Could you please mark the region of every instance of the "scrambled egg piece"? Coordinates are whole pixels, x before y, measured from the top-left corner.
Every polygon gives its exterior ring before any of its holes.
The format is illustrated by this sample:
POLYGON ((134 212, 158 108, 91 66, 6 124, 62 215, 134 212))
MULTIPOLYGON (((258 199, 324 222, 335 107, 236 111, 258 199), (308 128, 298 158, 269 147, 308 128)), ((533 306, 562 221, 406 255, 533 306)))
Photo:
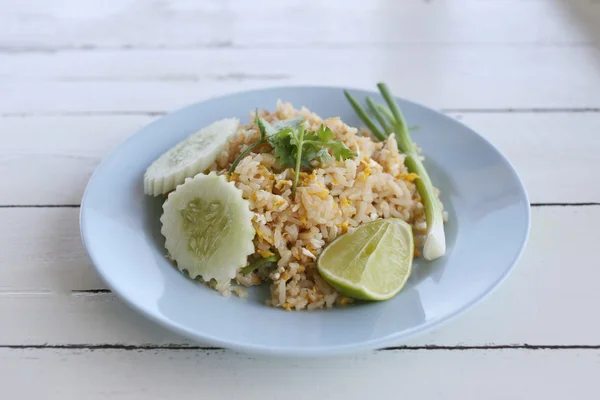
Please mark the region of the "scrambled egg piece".
POLYGON ((342 233, 347 233, 348 231, 348 229, 349 225, 347 221, 346 221, 342 223, 341 226, 342 233))
POLYGON ((256 235, 258 236, 266 242, 270 244, 273 244, 272 239, 271 239, 267 237, 258 229, 256 229, 256 235))
POLYGON ((419 178, 417 174, 415 173, 403 173, 399 175, 399 178, 410 182, 414 182, 417 178, 419 178))
POLYGON ((274 255, 274 253, 268 250, 257 250, 257 252, 262 256, 260 257, 266 258, 274 255))
POLYGON ((362 175, 359 175, 358 180, 365 181, 367 177, 371 175, 372 171, 372 169, 370 165, 364 160, 361 160, 360 163, 363 167, 362 175))
POLYGON ((326 189, 323 189, 319 190, 308 190, 308 194, 311 195, 316 195, 322 200, 326 200, 329 195, 329 191, 326 189))

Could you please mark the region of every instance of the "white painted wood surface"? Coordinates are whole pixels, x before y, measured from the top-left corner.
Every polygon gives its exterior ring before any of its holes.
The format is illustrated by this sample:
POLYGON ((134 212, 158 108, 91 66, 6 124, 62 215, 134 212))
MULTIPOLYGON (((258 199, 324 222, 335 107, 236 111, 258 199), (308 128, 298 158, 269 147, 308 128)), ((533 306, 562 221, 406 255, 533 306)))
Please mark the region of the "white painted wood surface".
MULTIPOLYGON (((119 115, 79 116, 37 116, 0 118, 0 131, 14 137, 0 148, 0 181, 6 182, 12 190, 0 192, 0 204, 79 204, 87 180, 102 157, 123 139, 157 117, 144 115, 119 115), (48 180, 46 173, 61 176, 60 180, 48 180), (19 185, 25 181, 32 185, 19 185), (41 168, 46 174, 38 174, 41 168)), ((508 157, 518 170, 526 185, 532 202, 581 202, 600 201, 600 187, 594 174, 585 173, 591 162, 600 164, 600 113, 592 112, 564 113, 505 113, 501 112, 465 113, 449 112, 450 115, 478 131, 500 149, 508 157), (560 181, 562 190, 557 190, 554 184, 560 181)))
POLYGON ((166 1, 106 0, 101 2, 73 0, 24 0, 5 3, 0 18, 0 45, 12 51, 78 49, 147 47, 152 48, 290 46, 301 47, 343 45, 348 46, 397 43, 406 44, 577 44, 592 44, 596 40, 586 31, 600 15, 600 11, 586 0, 443 0, 411 1, 377 0, 366 2, 359 0, 286 0, 262 0, 255 2, 240 0, 172 0, 166 1))
MULTIPOLYGON (((0 264, 12 266, 0 271, 0 319, 9 318, 11 322, 0 330, 0 343, 14 345, 37 345, 44 343, 63 345, 77 344, 144 345, 190 344, 189 342, 146 321, 127 308, 112 294, 98 291, 106 288, 93 271, 79 242, 78 209, 61 208, 17 209, 0 209, 0 220, 13 229, 1 231, 0 241, 12 243, 0 255, 0 264), (42 227, 39 221, 47 221, 42 227)), ((596 262, 589 262, 586 255, 576 250, 580 248, 594 248, 598 237, 590 234, 579 238, 566 232, 592 232, 600 219, 600 206, 570 207, 534 207, 531 238, 520 265, 498 291, 482 304, 446 327, 411 341, 410 346, 440 345, 446 346, 525 345, 596 345, 600 336, 600 326, 596 319, 586 317, 594 314, 600 299, 600 291, 595 290, 600 279, 600 269, 596 262)))
POLYGON ((396 398, 400 396, 447 399, 599 399, 596 377, 600 374, 600 323, 598 319, 600 264, 595 253, 600 217, 600 185, 596 175, 600 162, 600 2, 593 0, 442 0, 416 1, 304 0, 144 1, 6 0, 0 6, 0 207, 0 381, 4 398, 92 399, 227 398, 323 398, 396 398), (482 304, 449 325, 404 344, 405 348, 323 360, 287 360, 250 357, 223 350, 207 349, 153 325, 124 306, 95 275, 79 242, 77 207, 89 175, 107 151, 148 122, 177 107, 212 96, 255 87, 298 84, 331 84, 368 88, 381 79, 389 83, 397 94, 441 109, 480 132, 506 154, 524 179, 534 206, 531 240, 522 260, 507 282, 482 304))
POLYGON ((434 107, 450 109, 600 108, 600 76, 598 55, 592 46, 458 45, 454 46, 391 45, 353 48, 277 48, 166 50, 129 49, 109 50, 6 53, 0 58, 0 76, 7 77, 0 82, 0 92, 11 94, 0 98, 0 115, 38 115, 139 113, 167 111, 211 96, 258 87, 298 84, 323 84, 370 88, 379 80, 387 82, 396 93, 434 107))
POLYGON ((596 400, 598 395, 597 374, 600 357, 600 350, 454 350, 387 351, 349 357, 319 360, 289 360, 257 358, 220 351, 145 350, 129 351, 102 350, 26 349, 0 349, 3 389, 34 400, 42 393, 46 398, 125 399, 178 399, 182 398, 223 399, 261 398, 268 399, 365 399, 370 395, 378 399, 416 398, 421 399, 449 398, 498 400, 513 399, 561 399, 596 400), (34 384, 31 377, 37 377, 34 384))

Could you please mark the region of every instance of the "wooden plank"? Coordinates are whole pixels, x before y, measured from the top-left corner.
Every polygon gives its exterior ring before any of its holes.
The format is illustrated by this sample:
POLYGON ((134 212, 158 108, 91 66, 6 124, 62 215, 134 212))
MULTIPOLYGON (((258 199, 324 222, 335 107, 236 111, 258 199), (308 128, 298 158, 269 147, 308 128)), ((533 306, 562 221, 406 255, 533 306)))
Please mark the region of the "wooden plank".
POLYGON ((7 245, 6 250, 0 254, 0 295, 5 296, 15 294, 19 299, 21 295, 31 293, 45 295, 52 293, 61 294, 69 294, 74 289, 89 289, 106 288, 102 282, 92 270, 80 238, 79 229, 79 208, 36 208, 32 209, 16 208, 0 209, 0 240, 7 245))
MULTIPOLYGON (((77 209, 1 209, 0 241, 7 244, 0 255, 0 321, 11 321, 0 328, 0 345, 77 344, 118 344, 122 345, 165 344, 185 344, 189 342, 147 321, 130 310, 111 293, 70 292, 74 290, 104 288, 89 265, 79 242, 77 209)), ((540 345, 600 345, 600 324, 596 318, 590 318, 600 300, 600 292, 596 289, 600 274, 599 263, 587 254, 596 244, 596 226, 600 216, 600 206, 583 207, 534 207, 530 242, 520 263, 504 285, 482 304, 446 326, 410 341, 410 345, 476 346, 525 344, 540 345)))
POLYGON ((0 118, 0 131, 10 136, 11 140, 5 142, 0 151, 0 179, 5 179, 10 190, 1 191, 0 204, 79 204, 89 178, 103 156, 126 137, 155 119, 147 116, 110 116, 106 117, 53 117, 31 118, 0 118))
POLYGON ((282 2, 274 0, 265 0, 251 3, 241 0, 222 2, 217 0, 197 2, 185 1, 153 2, 113 0, 98 2, 28 0, 4 4, 0 20, 0 46, 6 50, 18 51, 31 50, 55 50, 76 48, 153 47, 244 46, 290 46, 342 45, 396 43, 441 44, 483 43, 495 45, 499 43, 520 44, 589 44, 595 41, 585 28, 593 29, 594 22, 600 15, 600 7, 595 1, 577 0, 568 2, 507 0, 499 1, 482 1, 478 0, 399 2, 381 0, 365 2, 360 0, 310 1, 297 0, 282 2))
MULTIPOLYGON (((0 179, 9 190, 0 191, 0 204, 79 204, 83 191, 92 172, 103 156, 127 136, 157 117, 140 116, 50 117, 0 118, 0 130, 11 137, 11 141, 5 141, 0 149, 0 179), (51 179, 47 176, 61 177, 51 179)), ((461 114, 451 113, 454 117, 471 126, 495 144, 513 163, 524 180, 532 202, 600 202, 600 189, 593 174, 585 173, 600 162, 600 141, 597 134, 597 128, 600 123, 600 113, 541 113, 527 114, 507 113, 461 114), (556 188, 560 181, 560 191, 556 188)), ((418 143, 418 131, 414 137, 418 143)))
POLYGON ((114 51, 2 55, 0 61, 0 114, 40 114, 169 111, 212 96, 267 86, 320 84, 346 86, 373 89, 378 81, 386 81, 398 95, 438 108, 475 108, 479 109, 532 108, 600 108, 600 77, 595 50, 587 47, 535 47, 493 46, 429 47, 410 46, 406 47, 370 47, 355 49, 219 49, 151 51, 114 51), (294 60, 272 62, 268 60, 294 60))
POLYGON ((600 372, 600 350, 526 351, 503 350, 487 351, 388 351, 362 355, 317 360, 301 359, 258 358, 221 351, 128 351, 96 350, 92 351, 0 349, 0 373, 3 378, 3 392, 10 397, 56 399, 144 399, 189 398, 230 399, 274 399, 279 398, 302 399, 395 399, 399 397, 434 399, 456 398, 498 400, 575 398, 581 400, 598 398, 597 376, 600 372))
MULTIPOLYGON (((457 119, 471 127, 488 139, 507 156, 522 178, 532 202, 539 203, 600 202, 600 186, 597 181, 589 172, 594 165, 600 165, 600 139, 597 127, 600 122, 600 113, 575 113, 541 114, 513 114, 505 115, 483 114, 453 114, 457 119)), ((415 133, 415 140, 418 140, 418 133, 415 133)))

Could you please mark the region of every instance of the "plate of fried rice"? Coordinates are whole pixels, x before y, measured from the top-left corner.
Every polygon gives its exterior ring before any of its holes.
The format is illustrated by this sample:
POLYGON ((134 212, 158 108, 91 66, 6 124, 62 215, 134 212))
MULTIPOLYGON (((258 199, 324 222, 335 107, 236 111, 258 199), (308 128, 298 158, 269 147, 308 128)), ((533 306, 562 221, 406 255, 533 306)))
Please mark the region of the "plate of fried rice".
POLYGON ((383 84, 380 93, 334 87, 283 87, 244 92, 207 100, 165 115, 126 139, 103 160, 91 178, 82 201, 80 220, 82 240, 99 275, 123 301, 150 319, 186 337, 203 343, 246 352, 294 356, 323 356, 395 345, 437 326, 478 303, 507 277, 519 258, 526 243, 530 224, 529 202, 523 184, 508 160, 486 139, 459 122, 432 109, 392 96, 383 84))

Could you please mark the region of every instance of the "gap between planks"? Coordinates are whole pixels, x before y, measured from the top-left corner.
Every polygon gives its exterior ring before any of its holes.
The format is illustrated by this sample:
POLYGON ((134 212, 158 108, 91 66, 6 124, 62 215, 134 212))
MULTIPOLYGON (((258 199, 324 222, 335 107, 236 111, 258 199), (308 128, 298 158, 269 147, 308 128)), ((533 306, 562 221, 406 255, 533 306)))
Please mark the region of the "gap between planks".
POLYGON ((212 49, 249 50, 294 50, 317 49, 368 49, 373 48, 424 47, 503 47, 538 48, 542 47, 549 48, 594 48, 596 43, 583 41, 562 43, 527 42, 523 43, 511 42, 504 43, 490 42, 470 42, 466 41, 458 42, 397 42, 389 41, 383 42, 379 41, 355 43, 334 42, 310 43, 300 44, 296 42, 284 43, 262 43, 244 44, 226 40, 202 43, 190 46, 156 45, 124 45, 106 46, 90 44, 54 46, 38 46, 34 45, 16 46, 6 45, 0 46, 0 54, 34 54, 38 53, 45 54, 88 52, 137 51, 194 51, 212 49))
MULTIPOLYGON (((10 345, 4 345, 0 344, 0 349, 31 350, 59 349, 64 350, 111 350, 134 351, 178 350, 189 351, 199 350, 202 351, 223 351, 228 349, 220 347, 185 345, 176 344, 154 345, 135 345, 113 344, 64 344, 60 345, 40 344, 10 345)), ((427 350, 458 351, 481 350, 600 350, 600 345, 538 345, 526 344, 504 345, 495 345, 460 346, 441 346, 435 345, 413 346, 403 346, 385 347, 374 351, 416 351, 427 350)))
MULTIPOLYGON (((534 113, 532 114, 547 113, 600 113, 600 107, 529 107, 525 108, 440 108, 439 112, 450 114, 462 113, 467 114, 501 114, 505 113, 512 114, 518 113, 523 114, 534 113)), ((151 117, 164 116, 170 111, 152 110, 114 111, 91 111, 87 112, 79 111, 49 112, 14 112, 0 113, 0 118, 15 118, 38 117, 88 117, 111 116, 144 116, 151 117)), ((204 100, 209 100, 218 97, 211 97, 204 100)))
MULTIPOLYGON (((58 294, 53 291, 48 289, 32 289, 15 291, 11 289, 7 289, 3 290, 0 286, 0 296, 4 295, 17 296, 46 295, 58 294)), ((94 289, 74 289, 70 291, 70 296, 81 297, 92 297, 110 295, 114 295, 110 289, 102 288, 96 288, 94 289)), ((534 208, 557 207, 566 207, 570 208, 585 207, 595 207, 600 206, 600 202, 587 202, 585 203, 531 203, 530 206, 534 208)), ((0 209, 5 208, 59 208, 63 207, 68 208, 79 208, 79 205, 0 205, 0 209)))

